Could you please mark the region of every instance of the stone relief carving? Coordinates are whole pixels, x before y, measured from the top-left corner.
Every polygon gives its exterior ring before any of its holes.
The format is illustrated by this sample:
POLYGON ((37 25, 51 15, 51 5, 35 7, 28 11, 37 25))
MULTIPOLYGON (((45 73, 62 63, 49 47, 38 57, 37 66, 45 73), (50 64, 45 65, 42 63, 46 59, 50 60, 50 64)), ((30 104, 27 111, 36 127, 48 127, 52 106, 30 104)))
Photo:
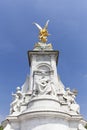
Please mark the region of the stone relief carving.
POLYGON ((54 82, 52 81, 51 74, 53 74, 53 71, 35 71, 34 74, 34 86, 33 93, 34 97, 36 95, 48 95, 46 94, 51 95, 56 95, 56 91, 54 86, 54 82))
POLYGON ((46 76, 41 76, 40 78, 35 81, 36 89, 37 92, 39 92, 37 93, 41 95, 48 94, 50 95, 52 91, 50 85, 50 79, 45 77, 46 76))
MULTIPOLYGON (((37 71, 48 72, 49 72, 53 71, 51 66, 47 63, 39 63, 41 64, 37 65, 36 69, 37 67, 37 71)), ((43 58, 43 57, 42 56, 42 58, 43 58)), ((36 70, 35 69, 35 71, 36 71, 36 70)))
POLYGON ((38 94, 43 95, 49 94, 50 95, 55 95, 55 91, 53 87, 53 82, 48 78, 44 76, 40 77, 40 79, 36 80, 36 91, 38 91, 38 94))

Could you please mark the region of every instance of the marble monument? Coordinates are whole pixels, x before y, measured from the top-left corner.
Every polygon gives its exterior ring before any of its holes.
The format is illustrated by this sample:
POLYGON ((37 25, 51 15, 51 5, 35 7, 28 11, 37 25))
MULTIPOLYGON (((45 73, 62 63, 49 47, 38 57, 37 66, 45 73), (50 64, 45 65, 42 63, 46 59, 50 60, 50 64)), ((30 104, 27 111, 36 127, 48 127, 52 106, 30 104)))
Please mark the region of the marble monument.
POLYGON ((26 81, 24 83, 21 87, 18 86, 15 93, 12 93, 13 100, 11 104, 10 105, 10 112, 6 119, 2 122, 2 124, 4 128, 4 130, 49 130, 47 129, 54 130, 85 130, 84 126, 86 122, 80 113, 80 107, 78 103, 75 100, 77 93, 76 91, 71 91, 70 88, 66 88, 60 79, 59 75, 57 73, 57 68, 59 52, 58 50, 53 50, 52 44, 51 43, 47 43, 47 38, 50 34, 48 32, 48 26, 49 20, 48 20, 43 28, 38 24, 34 23, 39 30, 39 42, 36 43, 33 50, 32 51, 28 51, 28 57, 30 68, 30 73, 31 74, 26 77, 26 81))

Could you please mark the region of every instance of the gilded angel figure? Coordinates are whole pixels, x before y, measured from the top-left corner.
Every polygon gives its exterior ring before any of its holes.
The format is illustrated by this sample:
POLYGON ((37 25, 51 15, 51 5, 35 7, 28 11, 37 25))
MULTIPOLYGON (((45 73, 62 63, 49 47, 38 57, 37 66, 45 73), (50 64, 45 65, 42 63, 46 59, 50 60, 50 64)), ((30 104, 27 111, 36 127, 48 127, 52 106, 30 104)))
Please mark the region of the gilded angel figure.
POLYGON ((48 19, 44 27, 42 28, 39 24, 35 23, 34 23, 39 30, 39 41, 43 43, 46 43, 47 42, 47 38, 49 35, 47 28, 48 26, 49 21, 48 19))

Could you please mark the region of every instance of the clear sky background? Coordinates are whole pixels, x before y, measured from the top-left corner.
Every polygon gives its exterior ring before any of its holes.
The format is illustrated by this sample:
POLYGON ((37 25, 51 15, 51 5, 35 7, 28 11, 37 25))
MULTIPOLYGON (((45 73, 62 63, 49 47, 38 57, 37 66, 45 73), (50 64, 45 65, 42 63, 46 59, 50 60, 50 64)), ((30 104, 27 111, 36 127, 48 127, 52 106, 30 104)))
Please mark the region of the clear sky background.
POLYGON ((53 43, 54 50, 59 50, 60 52, 58 67, 58 72, 65 87, 70 87, 71 89, 76 88, 78 91, 77 102, 80 106, 81 110, 81 114, 83 115, 86 120, 87 118, 87 0, 0 0, 0 121, 4 119, 6 115, 10 114, 9 113, 9 110, 12 97, 11 98, 11 93, 15 91, 17 86, 21 86, 24 82, 26 78, 27 74, 29 74, 29 67, 27 55, 27 51, 33 49, 34 45, 38 40, 38 29, 31 23, 35 22, 39 23, 43 27, 45 23, 48 19, 50 20, 49 27, 49 32, 51 35, 47 41, 53 43))

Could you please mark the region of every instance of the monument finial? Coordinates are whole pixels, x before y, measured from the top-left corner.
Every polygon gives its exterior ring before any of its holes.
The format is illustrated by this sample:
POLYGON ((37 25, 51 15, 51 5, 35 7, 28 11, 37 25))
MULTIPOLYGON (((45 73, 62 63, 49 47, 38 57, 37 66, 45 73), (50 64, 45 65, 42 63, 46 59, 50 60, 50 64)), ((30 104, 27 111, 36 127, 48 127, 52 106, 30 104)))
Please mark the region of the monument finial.
POLYGON ((39 30, 39 41, 43 43, 46 43, 47 41, 47 37, 49 36, 48 29, 47 31, 49 21, 48 19, 44 27, 42 28, 39 24, 35 23, 34 23, 39 30))

